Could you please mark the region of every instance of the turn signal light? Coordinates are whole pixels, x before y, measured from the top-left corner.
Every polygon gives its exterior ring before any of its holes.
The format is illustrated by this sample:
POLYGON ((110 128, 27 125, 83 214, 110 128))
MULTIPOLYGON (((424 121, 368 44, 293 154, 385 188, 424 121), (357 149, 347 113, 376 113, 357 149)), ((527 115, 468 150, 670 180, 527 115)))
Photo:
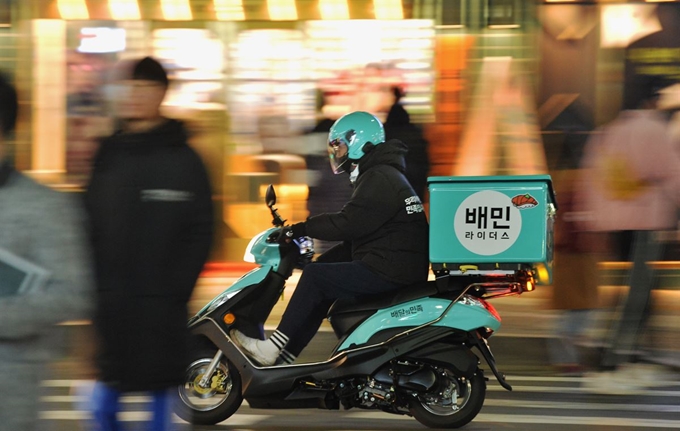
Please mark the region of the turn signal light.
POLYGON ((236 316, 232 313, 226 313, 223 317, 223 321, 228 325, 230 325, 234 323, 236 319, 236 316))
POLYGON ((526 283, 525 291, 526 290, 528 292, 535 290, 533 289, 535 288, 533 283, 532 280, 528 280, 526 283))

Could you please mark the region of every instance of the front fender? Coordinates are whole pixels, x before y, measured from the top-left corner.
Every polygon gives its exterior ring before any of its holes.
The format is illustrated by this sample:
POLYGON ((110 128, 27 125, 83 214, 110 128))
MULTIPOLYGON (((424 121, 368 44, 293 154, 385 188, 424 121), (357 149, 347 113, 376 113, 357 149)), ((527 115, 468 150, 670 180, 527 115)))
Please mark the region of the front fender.
POLYGON ((273 270, 271 266, 264 265, 250 271, 242 276, 226 289, 207 304, 194 316, 190 319, 188 323, 190 326, 194 324, 203 317, 207 315, 228 300, 237 293, 249 286, 258 284, 264 281, 273 270))

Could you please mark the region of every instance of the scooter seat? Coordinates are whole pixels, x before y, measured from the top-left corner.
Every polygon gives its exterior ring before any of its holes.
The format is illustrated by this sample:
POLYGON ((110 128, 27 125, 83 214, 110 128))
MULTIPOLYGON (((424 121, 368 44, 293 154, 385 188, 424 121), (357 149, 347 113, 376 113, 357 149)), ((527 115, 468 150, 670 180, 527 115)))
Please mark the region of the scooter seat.
POLYGON ((465 277, 448 277, 443 284, 436 281, 429 281, 412 284, 392 292, 339 299, 335 301, 328 311, 328 317, 336 335, 340 338, 350 331, 378 310, 420 298, 436 296, 451 297, 451 295, 457 295, 463 291, 467 285, 477 280, 475 278, 465 277))
POLYGON ((435 281, 427 281, 406 286, 390 293, 375 294, 358 296, 350 298, 344 298, 336 300, 329 310, 328 315, 331 316, 344 313, 351 313, 371 311, 389 307, 397 304, 424 297, 436 295, 438 291, 435 281))

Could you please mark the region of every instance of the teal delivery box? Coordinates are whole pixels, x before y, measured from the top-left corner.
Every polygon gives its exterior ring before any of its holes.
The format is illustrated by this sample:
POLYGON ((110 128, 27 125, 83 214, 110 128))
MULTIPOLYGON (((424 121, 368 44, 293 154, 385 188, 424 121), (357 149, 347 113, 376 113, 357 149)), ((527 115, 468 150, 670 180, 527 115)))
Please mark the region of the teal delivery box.
POLYGON ((487 268, 506 268, 518 265, 533 268, 538 285, 552 283, 553 237, 553 227, 557 205, 550 175, 532 175, 528 176, 428 177, 430 200, 430 261, 434 269, 446 268, 452 270, 457 270, 464 266, 472 265, 487 268))

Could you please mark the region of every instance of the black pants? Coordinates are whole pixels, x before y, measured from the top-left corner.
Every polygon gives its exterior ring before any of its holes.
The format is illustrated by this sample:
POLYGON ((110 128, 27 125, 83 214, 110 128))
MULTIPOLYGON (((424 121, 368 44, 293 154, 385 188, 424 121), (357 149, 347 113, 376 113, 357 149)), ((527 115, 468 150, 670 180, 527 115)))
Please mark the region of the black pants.
POLYGON ((364 264, 358 261, 352 262, 328 263, 314 263, 306 266, 279 324, 278 330, 290 338, 285 348, 291 354, 297 356, 311 340, 318 330, 330 307, 336 299, 381 293, 397 289, 399 285, 387 281, 373 272, 364 264))
POLYGON ((662 243, 655 238, 655 231, 636 231, 623 233, 619 238, 623 238, 622 245, 631 240, 629 249, 632 266, 628 276, 629 292, 620 307, 620 317, 613 325, 607 339, 607 345, 600 364, 606 368, 611 368, 623 363, 631 361, 639 347, 640 341, 640 335, 650 314, 651 292, 656 285, 657 279, 655 272, 648 264, 648 262, 660 260, 663 250, 662 243))

